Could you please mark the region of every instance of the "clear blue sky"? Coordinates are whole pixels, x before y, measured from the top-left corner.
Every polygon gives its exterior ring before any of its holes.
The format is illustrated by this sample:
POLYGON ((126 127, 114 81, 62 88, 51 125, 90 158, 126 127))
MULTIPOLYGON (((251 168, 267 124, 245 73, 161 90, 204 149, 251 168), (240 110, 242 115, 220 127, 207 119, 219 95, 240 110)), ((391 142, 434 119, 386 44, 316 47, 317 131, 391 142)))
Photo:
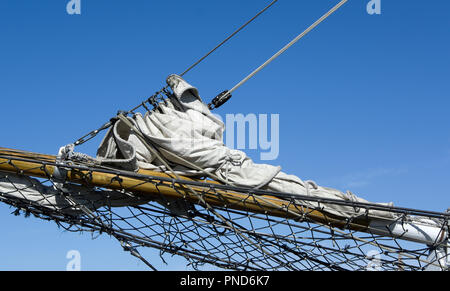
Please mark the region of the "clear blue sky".
MULTIPOLYGON (((220 114, 233 113, 280 114, 280 157, 271 164, 282 166, 284 171, 329 187, 348 190, 373 202, 393 202, 399 206, 444 212, 450 206, 450 92, 450 2, 442 0, 427 2, 415 0, 405 1, 382 0, 382 15, 366 14, 367 0, 350 0, 343 8, 234 94, 233 100, 219 110, 220 114)), ((82 0, 82 15, 66 14, 66 0, 2 0, 0 4, 0 50, 1 146, 54 154, 59 148, 104 123, 120 109, 129 109, 162 87, 167 75, 181 72, 270 1, 210 1, 82 0)), ((205 101, 232 86, 317 19, 337 2, 329 0, 280 0, 276 6, 188 75, 186 79, 198 87, 205 101)), ((92 241, 90 236, 64 233, 51 223, 9 215, 12 210, 2 205, 0 209, 0 269, 64 270, 67 263, 66 252, 72 249, 81 251, 83 270, 139 270, 147 268, 123 251, 116 242, 105 237, 92 241)), ((149 251, 149 259, 160 269, 185 269, 179 260, 168 266, 163 265, 155 252, 149 251)), ((97 141, 80 149, 89 154, 95 154, 97 141)), ((258 160, 258 151, 249 151, 249 155, 258 160)))

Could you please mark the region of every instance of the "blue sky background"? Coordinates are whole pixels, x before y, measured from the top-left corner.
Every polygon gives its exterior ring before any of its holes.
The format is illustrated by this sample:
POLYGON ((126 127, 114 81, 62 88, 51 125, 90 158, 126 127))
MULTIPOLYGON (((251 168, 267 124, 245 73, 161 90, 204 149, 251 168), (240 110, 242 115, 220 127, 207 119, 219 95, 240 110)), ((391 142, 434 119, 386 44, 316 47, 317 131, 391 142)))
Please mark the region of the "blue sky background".
MULTIPOLYGON (((280 114, 280 157, 271 164, 282 166, 284 171, 329 187, 348 190, 373 202, 394 202, 397 206, 443 211, 449 207, 450 171, 450 30, 450 1, 382 1, 382 14, 370 16, 366 11, 367 0, 351 0, 344 7, 234 94, 233 99, 216 112, 222 115, 230 113, 280 114)), ((1 146, 45 153, 56 154, 59 147, 69 143, 108 120, 120 109, 129 109, 162 87, 168 74, 182 72, 270 1, 230 1, 82 0, 82 15, 67 15, 66 0, 49 1, 2 0, 0 4, 0 96, 2 112, 0 116, 1 146)), ((0 205, 0 270, 66 270, 66 252, 72 249, 81 251, 83 270, 146 270, 145 265, 121 250, 120 244, 105 236, 93 241, 89 235, 64 233, 51 223, 9 215, 13 209, 0 205)), ((188 75, 185 79, 198 87, 203 98, 208 101, 222 91, 231 87, 332 7, 338 1, 320 0, 281 0, 271 10, 188 75)), ((150 261, 159 269, 185 269, 183 262, 174 258, 168 266, 161 263, 156 252, 148 251, 150 261)), ((95 155, 97 140, 79 150, 95 155)), ((249 155, 258 161, 259 151, 248 151, 249 155)))

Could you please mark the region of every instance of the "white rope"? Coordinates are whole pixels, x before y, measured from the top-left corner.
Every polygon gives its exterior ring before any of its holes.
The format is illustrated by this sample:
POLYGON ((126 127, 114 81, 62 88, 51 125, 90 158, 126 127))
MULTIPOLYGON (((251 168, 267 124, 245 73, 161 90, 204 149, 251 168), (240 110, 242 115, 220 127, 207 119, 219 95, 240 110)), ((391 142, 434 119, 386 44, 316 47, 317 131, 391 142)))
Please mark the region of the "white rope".
POLYGON ((287 50, 291 47, 306 35, 331 15, 349 0, 343 0, 340 2, 309 27, 273 56, 268 60, 249 75, 241 81, 230 90, 226 93, 225 97, 231 95, 234 91, 240 87, 259 72, 263 69, 287 50))

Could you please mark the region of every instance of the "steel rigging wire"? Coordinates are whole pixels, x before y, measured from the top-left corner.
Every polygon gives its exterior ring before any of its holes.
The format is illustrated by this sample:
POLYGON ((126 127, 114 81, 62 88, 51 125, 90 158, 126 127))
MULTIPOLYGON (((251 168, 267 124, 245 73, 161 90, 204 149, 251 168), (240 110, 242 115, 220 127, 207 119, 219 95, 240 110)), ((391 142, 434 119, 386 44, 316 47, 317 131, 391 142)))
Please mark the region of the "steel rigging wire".
POLYGON ((321 23, 335 12, 349 0, 343 0, 335 6, 299 35, 274 55, 236 85, 230 90, 223 92, 213 99, 211 103, 209 104, 209 108, 212 109, 218 108, 228 101, 232 96, 231 94, 258 73, 282 54, 290 48, 301 39, 321 23))
MULTIPOLYGON (((220 43, 206 54, 180 74, 180 76, 184 76, 186 74, 198 65, 218 49, 230 40, 237 34, 258 18, 262 14, 274 5, 279 0, 273 0, 270 4, 260 11, 253 17, 236 30, 220 43)), ((97 136, 99 133, 107 129, 113 125, 117 119, 113 118, 99 128, 90 132, 77 140, 74 144, 76 147, 83 144, 97 136)), ((163 93, 167 90, 168 86, 165 86, 164 88, 157 92, 151 97, 127 112, 133 112, 143 106, 145 106, 145 102, 149 101, 153 96, 163 93)))

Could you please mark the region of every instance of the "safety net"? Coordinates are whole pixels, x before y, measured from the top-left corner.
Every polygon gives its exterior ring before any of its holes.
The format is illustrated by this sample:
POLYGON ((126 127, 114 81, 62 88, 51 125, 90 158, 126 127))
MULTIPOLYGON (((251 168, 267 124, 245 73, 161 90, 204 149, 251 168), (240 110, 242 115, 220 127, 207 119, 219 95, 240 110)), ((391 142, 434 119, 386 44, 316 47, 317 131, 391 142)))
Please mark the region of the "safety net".
POLYGON ((347 201, 321 199, 316 197, 295 195, 221 185, 208 180, 179 179, 159 173, 137 172, 92 167, 75 162, 60 164, 53 157, 3 149, 0 153, 0 200, 12 206, 16 215, 22 214, 56 222, 61 227, 70 232, 89 232, 111 236, 119 241, 123 247, 152 267, 151 262, 158 258, 144 258, 139 250, 150 248, 158 249, 162 260, 168 255, 176 255, 185 259, 187 265, 200 270, 207 270, 213 267, 236 270, 434 270, 447 270, 448 257, 448 214, 347 201), (323 210, 332 204, 359 209, 357 216, 338 217, 323 210), (366 215, 374 210, 391 212, 394 219, 375 219, 366 215), (317 207, 305 206, 304 201, 314 202, 317 207))

